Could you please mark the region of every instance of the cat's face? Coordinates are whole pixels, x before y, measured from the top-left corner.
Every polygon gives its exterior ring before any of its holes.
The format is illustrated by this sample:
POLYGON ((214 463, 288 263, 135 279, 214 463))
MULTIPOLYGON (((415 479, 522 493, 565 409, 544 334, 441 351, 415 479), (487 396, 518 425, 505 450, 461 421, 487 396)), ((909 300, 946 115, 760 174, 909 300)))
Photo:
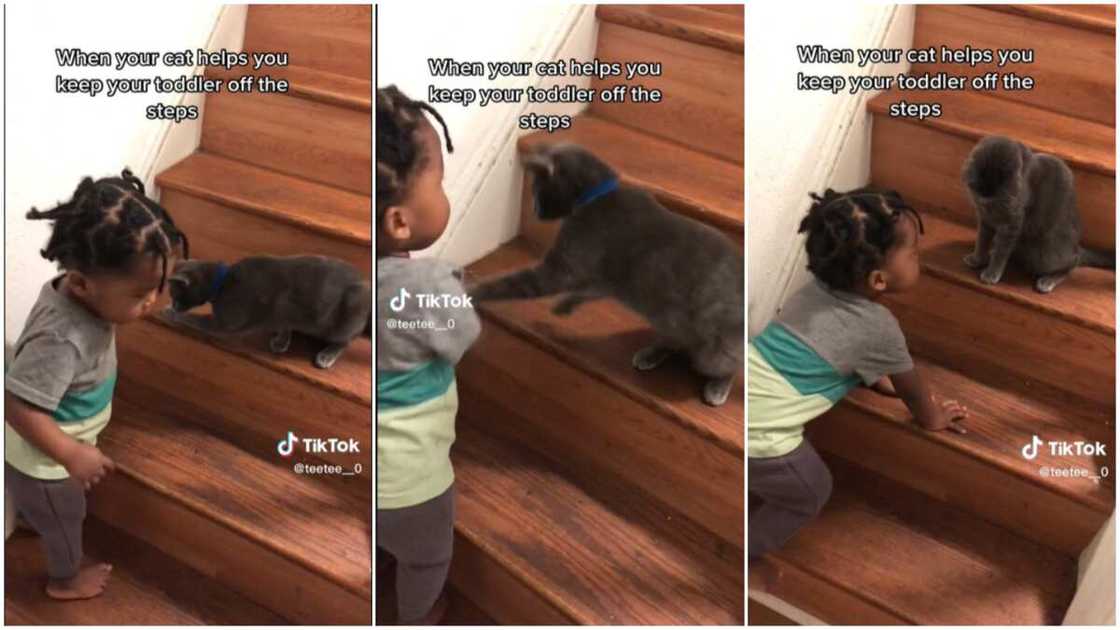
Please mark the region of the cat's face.
POLYGON ((982 140, 975 146, 966 162, 962 174, 962 178, 972 195, 982 201, 1006 195, 1016 194, 1020 179, 1019 175, 1027 155, 1027 148, 1017 141, 1001 136, 990 136, 982 140))
POLYGON ((201 261, 183 261, 175 265, 173 275, 168 278, 169 293, 172 300, 172 308, 176 311, 186 311, 206 303, 209 299, 209 288, 204 280, 205 276, 204 267, 205 263, 201 261))
POLYGON ((543 220, 552 220, 564 217, 570 214, 576 201, 585 193, 607 180, 618 177, 612 169, 586 149, 572 143, 559 143, 537 148, 524 157, 524 165, 533 175, 533 188, 538 217, 543 220))

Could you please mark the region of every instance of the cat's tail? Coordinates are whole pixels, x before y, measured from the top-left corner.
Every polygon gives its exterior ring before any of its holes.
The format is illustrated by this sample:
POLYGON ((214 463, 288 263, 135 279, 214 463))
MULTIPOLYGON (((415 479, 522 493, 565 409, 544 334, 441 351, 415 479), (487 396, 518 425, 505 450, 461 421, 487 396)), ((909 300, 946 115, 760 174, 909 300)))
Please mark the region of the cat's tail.
POLYGON ((1115 252, 1104 252, 1083 247, 1082 246, 1079 259, 1079 266, 1087 266, 1108 269, 1115 269, 1115 252))

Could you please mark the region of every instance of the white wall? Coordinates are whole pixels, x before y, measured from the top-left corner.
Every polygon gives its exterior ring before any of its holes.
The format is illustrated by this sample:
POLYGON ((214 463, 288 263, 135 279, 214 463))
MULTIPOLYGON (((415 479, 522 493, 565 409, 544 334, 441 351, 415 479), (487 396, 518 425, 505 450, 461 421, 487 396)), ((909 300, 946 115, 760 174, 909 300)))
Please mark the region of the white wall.
MULTIPOLYGON (((498 78, 494 83, 483 77, 432 77, 426 59, 449 57, 461 61, 539 61, 569 58, 589 59, 593 56, 595 37, 594 5, 506 4, 485 12, 470 4, 440 4, 437 8, 419 3, 389 3, 378 6, 378 86, 394 84, 415 100, 427 100, 429 86, 455 88, 547 86, 553 83, 535 76, 498 78)), ((542 106, 525 103, 482 107, 476 103, 466 107, 455 104, 435 105, 447 123, 456 151, 446 159, 444 186, 453 208, 447 231, 434 245, 417 254, 443 257, 460 264, 468 264, 514 236, 517 230, 522 170, 516 158, 515 140, 526 131, 517 130, 517 117, 524 112, 575 114, 581 106, 542 106)), ((563 81, 587 88, 589 80, 563 81)))
POLYGON ((909 47, 912 41, 914 6, 829 4, 822 3, 812 6, 812 19, 803 19, 806 8, 777 3, 750 4, 746 28, 749 47, 747 58, 748 182, 749 334, 757 334, 776 312, 787 294, 808 280, 803 253, 803 239, 797 235, 797 226, 809 206, 809 194, 830 187, 841 190, 866 184, 869 176, 870 116, 865 113, 865 103, 875 93, 863 92, 856 95, 796 90, 797 72, 815 75, 892 74, 909 70, 906 66, 819 64, 801 65, 795 46, 817 44, 830 48, 909 47))
POLYGON ((59 68, 53 49, 59 47, 106 51, 172 51, 205 47, 222 5, 198 3, 144 3, 86 4, 12 3, 7 10, 7 50, 19 52, 7 66, 8 107, 6 229, 5 338, 12 342, 18 335, 41 285, 55 273, 55 268, 38 254, 49 235, 49 223, 23 218, 30 206, 46 209, 68 198, 84 175, 96 177, 117 174, 127 164, 140 176, 147 176, 162 138, 163 122, 145 120, 145 106, 156 102, 177 103, 180 95, 139 94, 112 97, 55 94, 55 75, 72 78, 178 76, 191 70, 158 66, 117 72, 112 68, 59 68))

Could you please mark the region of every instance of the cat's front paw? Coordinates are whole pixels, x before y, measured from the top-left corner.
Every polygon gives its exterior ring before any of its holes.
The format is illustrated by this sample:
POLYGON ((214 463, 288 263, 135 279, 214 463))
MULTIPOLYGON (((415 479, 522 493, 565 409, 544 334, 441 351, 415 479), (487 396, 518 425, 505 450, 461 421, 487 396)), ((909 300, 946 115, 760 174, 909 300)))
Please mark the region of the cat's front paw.
POLYGON ((1000 281, 1002 276, 1002 272, 989 267, 980 273, 980 279, 982 283, 994 285, 1000 281))
POLYGON ((732 383, 732 378, 724 378, 720 379, 713 379, 706 382, 703 391, 703 399, 705 403, 711 406, 720 406, 724 404, 728 398, 732 383))
POLYGON ((642 371, 646 371, 654 369, 662 364, 672 353, 672 351, 663 347, 654 345, 643 348, 639 350, 633 355, 632 362, 633 367, 642 371))
POLYGON ((974 252, 963 257, 963 262, 968 268, 976 270, 986 267, 989 262, 986 258, 979 256, 974 252))
POLYGON ((291 338, 291 333, 276 333, 269 339, 269 348, 273 353, 280 354, 287 352, 290 346, 291 338))

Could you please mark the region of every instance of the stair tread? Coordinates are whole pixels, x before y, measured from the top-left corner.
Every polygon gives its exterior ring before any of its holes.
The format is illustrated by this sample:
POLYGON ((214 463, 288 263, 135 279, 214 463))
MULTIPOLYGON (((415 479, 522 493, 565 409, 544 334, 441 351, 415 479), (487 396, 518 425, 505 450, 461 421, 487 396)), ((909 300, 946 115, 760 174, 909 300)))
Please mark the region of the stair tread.
POLYGON ((283 79, 289 82, 288 93, 364 111, 371 111, 372 101, 372 83, 366 80, 299 65, 263 67, 256 71, 250 66, 232 68, 228 70, 221 66, 208 66, 205 73, 208 78, 235 79, 244 75, 261 76, 269 76, 274 79, 283 79))
POLYGON ((599 5, 595 13, 599 19, 647 31, 740 53, 744 52, 744 18, 741 4, 736 13, 720 10, 713 10, 710 6, 698 5, 636 5, 599 5))
POLYGON ((570 482, 556 468, 528 450, 503 443, 463 424, 453 450, 457 498, 456 527, 459 532, 574 621, 583 624, 741 624, 743 619, 742 554, 729 551, 727 557, 719 557, 702 542, 706 536, 694 525, 676 518, 636 492, 619 492, 608 505, 570 482))
MULTIPOLYGON (((114 419, 99 438, 99 446, 117 465, 117 471, 215 521, 359 595, 371 596, 371 532, 369 494, 360 487, 362 477, 332 475, 302 476, 290 469, 300 456, 269 462, 250 454, 196 427, 167 420, 157 414, 120 399, 114 401, 114 419)), ((285 427, 277 427, 277 441, 287 435, 285 427)))
POLYGON ((1071 167, 1078 167, 1110 176, 1115 176, 1115 130, 1108 125, 1072 117, 1009 100, 984 95, 969 91, 932 91, 914 92, 889 90, 873 98, 869 104, 869 110, 875 114, 887 116, 890 103, 902 101, 909 103, 941 103, 942 115, 936 118, 927 118, 921 121, 903 118, 897 120, 926 126, 976 140, 988 135, 1005 135, 1020 140, 1035 150, 1052 154, 1068 162, 1071 167))
MULTIPOLYGON (((268 350, 268 333, 249 335, 239 339, 221 339, 169 321, 159 314, 148 316, 145 322, 162 326, 176 332, 240 355, 266 367, 307 382, 363 405, 372 405, 372 341, 364 336, 353 340, 345 351, 330 369, 324 370, 314 366, 312 360, 314 355, 313 342, 299 334, 293 335, 291 348, 283 354, 277 354, 268 350)), ((212 310, 208 304, 191 311, 200 314, 208 314, 212 310)))
POLYGON ((984 385, 949 369, 916 357, 915 361, 931 390, 946 398, 956 398, 970 411, 962 425, 969 431, 963 435, 945 431, 935 432, 925 431, 912 424, 911 415, 901 400, 886 397, 864 388, 858 388, 845 399, 845 404, 852 404, 880 419, 908 425, 926 439, 962 451, 970 456, 1033 482, 1057 494, 1067 496, 1103 513, 1112 512, 1114 502, 1112 478, 1108 477, 1101 484, 1089 478, 1067 478, 1045 477, 1039 474, 1040 467, 1085 469, 1098 475, 1101 466, 1106 465, 1113 471, 1113 432, 1110 413, 1075 408, 1057 401, 1042 400, 984 385), (1045 443, 1050 441, 1083 442, 1103 442, 1106 446, 1106 457, 1075 454, 1051 454, 1045 443), (1021 451, 1036 435, 1043 440, 1036 458, 1027 460, 1021 451))
POLYGON ((1019 14, 1034 18, 1077 27, 1111 34, 1115 32, 1115 6, 1111 4, 1089 5, 1062 5, 1058 4, 1046 5, 1024 4, 1020 5, 983 5, 988 9, 1019 14))
MULTIPOLYGON (((1076 582, 1076 563, 1071 559, 943 503, 929 499, 883 479, 860 477, 854 482, 848 467, 829 461, 835 480, 834 493, 820 515, 800 530, 782 549, 767 556, 760 565, 751 564, 751 585, 756 583, 757 566, 771 565, 771 575, 758 581, 781 580, 781 572, 795 569, 863 601, 863 605, 876 608, 907 623, 923 625, 1040 625, 1060 623, 1076 582)), ((833 623, 865 623, 871 620, 847 618, 829 620, 826 610, 817 609, 825 600, 803 590, 784 594, 793 602, 833 623)))
POLYGON ((156 181, 159 186, 181 191, 343 240, 367 246, 371 244, 371 197, 259 167, 237 160, 202 151, 197 151, 158 175, 156 181))
MULTIPOLYGON (((642 318, 613 300, 600 300, 586 303, 569 316, 559 317, 551 313, 552 298, 487 302, 480 305, 484 316, 499 323, 519 336, 547 349, 566 361, 613 385, 639 402, 713 441, 726 450, 741 455, 744 449, 744 390, 742 377, 737 378, 725 404, 719 407, 711 407, 700 399, 702 380, 682 366, 667 364, 652 371, 638 371, 631 366, 631 357, 636 351, 653 340, 653 332, 642 318)), ((524 242, 514 240, 473 264, 467 269, 473 280, 501 275, 533 264, 538 259, 524 242)))
POLYGON ((923 268, 933 275, 962 285, 972 290, 1037 310, 1110 335, 1115 332, 1115 275, 1114 271, 1080 266, 1050 294, 1041 294, 1034 290, 1032 278, 1010 265, 1000 283, 991 286, 979 281, 979 272, 968 268, 961 262, 964 256, 973 251, 976 230, 926 213, 922 218, 925 232, 921 237, 921 260, 923 268))
POLYGON ((106 590, 101 597, 61 604, 46 597, 43 590, 46 580, 46 563, 38 536, 26 530, 17 530, 7 541, 5 551, 5 623, 43 625, 230 625, 249 624, 258 625, 287 624, 286 620, 173 559, 157 549, 93 518, 87 518, 83 526, 83 550, 87 563, 108 562, 114 566, 106 590))
POLYGON ((647 189, 665 205, 714 226, 741 234, 744 226, 744 178, 742 166, 688 148, 596 117, 582 115, 573 118, 571 129, 529 134, 521 137, 518 142, 519 150, 524 151, 535 145, 556 142, 574 142, 590 150, 618 171, 624 182, 647 189))

